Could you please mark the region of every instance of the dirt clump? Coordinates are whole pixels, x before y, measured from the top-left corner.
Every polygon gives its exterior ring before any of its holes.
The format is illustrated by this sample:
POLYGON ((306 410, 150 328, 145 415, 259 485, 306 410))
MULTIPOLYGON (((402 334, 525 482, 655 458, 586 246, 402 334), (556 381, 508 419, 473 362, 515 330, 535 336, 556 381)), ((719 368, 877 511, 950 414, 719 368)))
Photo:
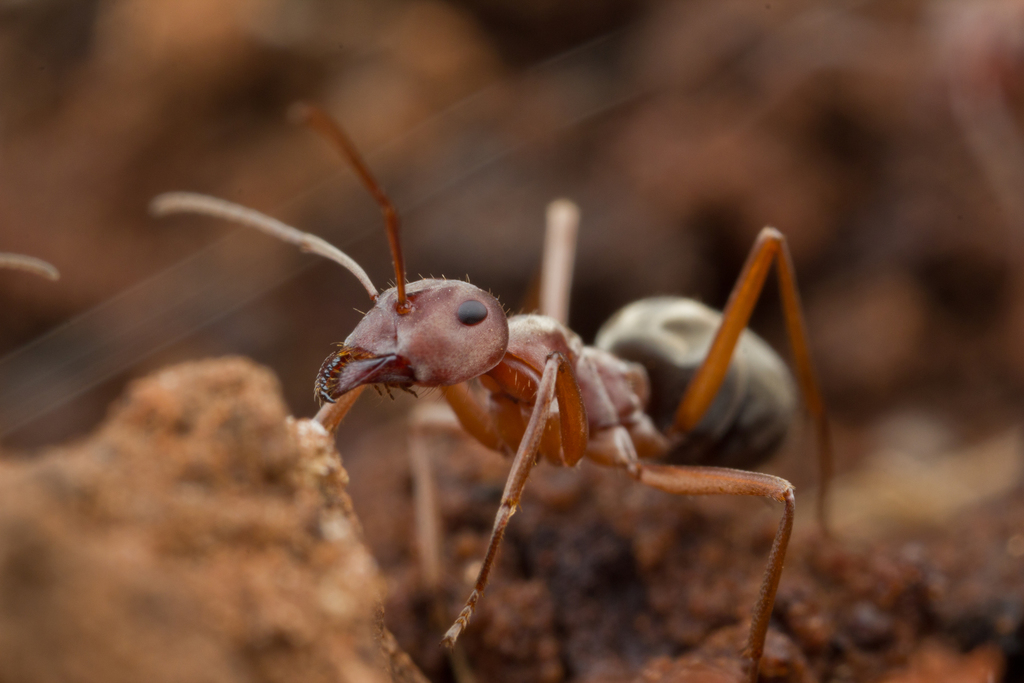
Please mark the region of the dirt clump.
POLYGON ((186 363, 134 383, 95 434, 75 445, 53 449, 32 460, 8 460, 0 464, 0 661, 4 683, 161 681, 282 683, 424 681, 387 637, 380 647, 379 605, 385 589, 375 561, 360 541, 361 533, 345 489, 348 479, 328 436, 311 421, 289 419, 273 374, 242 358, 186 363))

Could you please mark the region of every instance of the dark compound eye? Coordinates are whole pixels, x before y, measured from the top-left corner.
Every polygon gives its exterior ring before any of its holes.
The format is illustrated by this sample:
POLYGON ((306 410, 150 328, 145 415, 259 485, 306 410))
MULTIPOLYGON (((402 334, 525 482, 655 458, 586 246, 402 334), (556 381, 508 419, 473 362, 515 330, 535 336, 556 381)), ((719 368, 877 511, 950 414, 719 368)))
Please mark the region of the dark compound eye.
POLYGON ((468 326, 475 325, 483 321, 488 316, 488 310, 482 302, 475 300, 468 300, 459 305, 457 312, 457 317, 460 322, 468 326))

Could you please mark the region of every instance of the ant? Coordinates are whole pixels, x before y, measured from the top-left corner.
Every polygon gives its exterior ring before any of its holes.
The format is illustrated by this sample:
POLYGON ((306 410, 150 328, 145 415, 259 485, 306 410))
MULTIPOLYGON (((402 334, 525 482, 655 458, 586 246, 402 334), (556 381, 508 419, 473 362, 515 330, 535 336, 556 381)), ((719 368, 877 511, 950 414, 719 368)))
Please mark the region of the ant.
POLYGON ((395 271, 396 286, 379 293, 358 263, 325 241, 250 209, 208 196, 181 192, 159 195, 150 206, 155 216, 189 211, 239 222, 337 262, 355 275, 375 303, 345 341, 324 361, 315 383, 315 395, 325 403, 314 419, 332 434, 364 387, 439 387, 464 430, 484 445, 513 458, 487 550, 471 595, 442 642, 451 648, 467 625, 486 586, 502 538, 532 469, 541 457, 556 466, 574 466, 583 458, 623 471, 642 484, 679 495, 745 495, 769 498, 785 505, 770 552, 743 654, 748 681, 755 683, 795 513, 794 486, 780 477, 730 467, 750 467, 774 452, 791 420, 795 399, 794 382, 777 354, 745 328, 772 265, 776 266, 783 312, 803 400, 815 422, 821 477, 817 506, 823 527, 825 487, 831 472, 831 443, 824 405, 812 365, 793 265, 783 234, 768 226, 760 232, 722 315, 691 300, 665 297, 640 301, 624 308, 599 333, 596 346, 587 346, 567 327, 568 269, 553 267, 556 277, 541 280, 542 314, 507 315, 494 296, 466 282, 434 279, 406 283, 397 212, 342 129, 321 109, 300 103, 292 108, 291 116, 328 139, 344 157, 382 209, 395 271), (649 459, 669 455, 686 464, 653 464, 649 459))
POLYGON ((53 281, 59 280, 60 276, 59 271, 50 263, 34 257, 20 254, 0 252, 0 268, 3 268, 26 271, 53 281))

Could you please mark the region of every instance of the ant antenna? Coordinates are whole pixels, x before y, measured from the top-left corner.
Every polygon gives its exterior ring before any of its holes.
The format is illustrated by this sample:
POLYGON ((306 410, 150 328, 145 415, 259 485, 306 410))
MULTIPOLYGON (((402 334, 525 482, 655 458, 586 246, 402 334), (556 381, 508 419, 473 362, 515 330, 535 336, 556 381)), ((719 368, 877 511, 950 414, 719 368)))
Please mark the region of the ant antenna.
POLYGON ((399 241, 399 217, 393 205, 342 128, 325 112, 317 106, 299 102, 293 105, 289 111, 289 118, 308 127, 326 138, 342 155, 350 164, 366 188, 380 206, 383 214, 396 274, 397 301, 395 310, 400 314, 406 314, 410 309, 405 292, 404 262, 399 241))
POLYGON ((56 267, 47 262, 37 258, 25 255, 10 253, 0 253, 0 268, 7 268, 25 271, 41 276, 54 281, 58 280, 60 276, 59 272, 56 267))
POLYGON ((318 236, 298 230, 278 220, 254 210, 211 196, 189 192, 171 192, 159 195, 152 200, 149 207, 152 215, 160 217, 175 213, 193 213, 220 218, 252 227, 281 240, 298 246, 304 251, 325 257, 343 266, 353 274, 370 294, 371 299, 376 300, 378 293, 365 271, 351 257, 318 236))

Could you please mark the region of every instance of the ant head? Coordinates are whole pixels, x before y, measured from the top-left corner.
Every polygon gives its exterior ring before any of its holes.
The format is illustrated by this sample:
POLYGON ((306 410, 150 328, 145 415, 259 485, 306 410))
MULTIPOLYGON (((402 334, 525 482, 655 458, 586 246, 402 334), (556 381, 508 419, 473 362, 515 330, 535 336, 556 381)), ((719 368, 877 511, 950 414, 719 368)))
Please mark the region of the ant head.
POLYGON ((323 135, 337 148, 381 207, 395 270, 396 287, 379 294, 363 269, 347 255, 315 235, 308 234, 255 211, 220 199, 192 193, 168 193, 154 198, 150 210, 158 216, 184 211, 215 216, 245 224, 342 265, 357 277, 375 304, 342 346, 324 362, 316 382, 316 394, 327 402, 358 386, 368 384, 436 386, 453 385, 481 375, 496 366, 507 349, 509 330, 503 309, 493 296, 466 282, 426 279, 406 286, 397 212, 344 132, 322 109, 300 103, 291 110, 293 117, 323 135))
POLYGON ((427 279, 409 284, 406 293, 408 306, 404 313, 397 308, 398 294, 394 287, 380 294, 375 304, 340 348, 324 362, 317 380, 317 394, 328 402, 359 385, 376 383, 427 386, 449 386, 480 376, 495 366, 502 358, 507 348, 509 332, 507 319, 501 306, 493 296, 466 282, 427 279))

